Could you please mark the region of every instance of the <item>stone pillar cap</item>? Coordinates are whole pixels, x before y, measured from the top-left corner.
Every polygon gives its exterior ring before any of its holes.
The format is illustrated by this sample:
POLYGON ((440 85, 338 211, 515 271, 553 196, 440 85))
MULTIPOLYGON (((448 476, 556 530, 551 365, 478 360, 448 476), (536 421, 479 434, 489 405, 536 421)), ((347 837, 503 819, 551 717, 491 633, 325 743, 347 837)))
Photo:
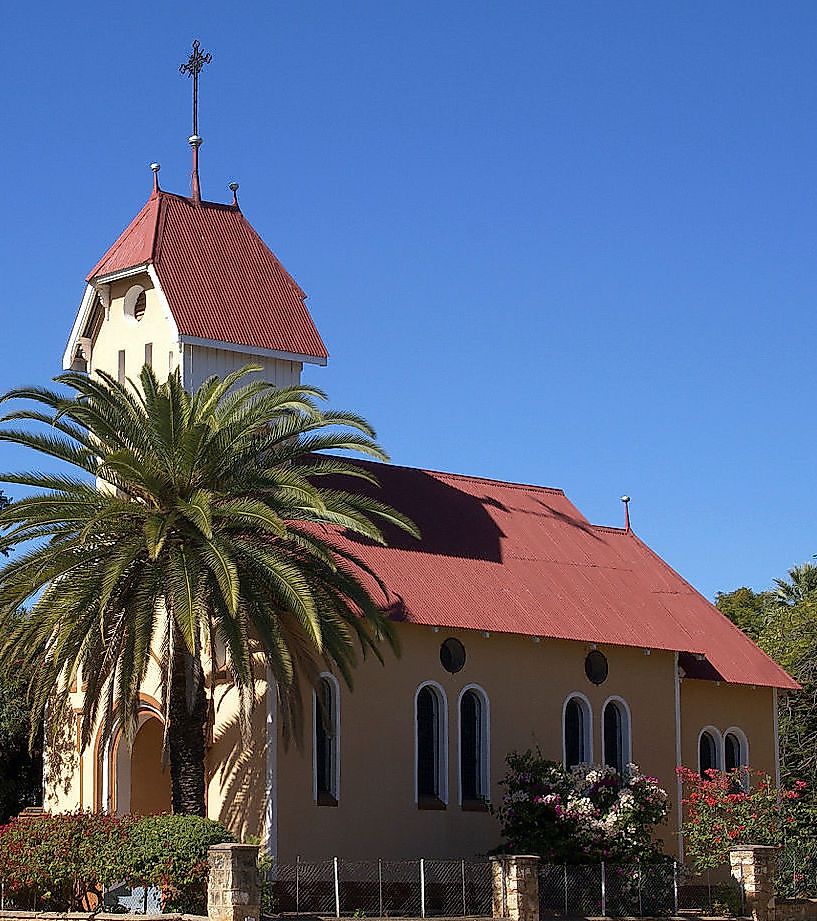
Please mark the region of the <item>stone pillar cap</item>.
POLYGON ((215 844, 209 846, 209 850, 259 850, 259 845, 231 842, 223 842, 215 844))
POLYGON ((735 844, 730 847, 730 852, 737 851, 776 851, 780 850, 780 846, 771 845, 735 844))

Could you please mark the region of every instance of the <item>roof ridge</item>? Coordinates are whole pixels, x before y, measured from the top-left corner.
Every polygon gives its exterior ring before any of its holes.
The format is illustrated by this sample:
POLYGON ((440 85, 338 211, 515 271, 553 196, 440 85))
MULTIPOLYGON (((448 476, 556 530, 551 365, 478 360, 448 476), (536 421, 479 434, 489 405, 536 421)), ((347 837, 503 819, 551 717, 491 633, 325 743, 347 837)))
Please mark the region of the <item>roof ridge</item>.
POLYGON ((467 474, 436 470, 432 469, 388 462, 362 461, 366 463, 392 468, 417 471, 434 476, 439 476, 469 481, 490 483, 514 489, 527 490, 534 490, 562 496, 566 495, 563 489, 541 485, 523 483, 482 476, 475 474, 467 474))

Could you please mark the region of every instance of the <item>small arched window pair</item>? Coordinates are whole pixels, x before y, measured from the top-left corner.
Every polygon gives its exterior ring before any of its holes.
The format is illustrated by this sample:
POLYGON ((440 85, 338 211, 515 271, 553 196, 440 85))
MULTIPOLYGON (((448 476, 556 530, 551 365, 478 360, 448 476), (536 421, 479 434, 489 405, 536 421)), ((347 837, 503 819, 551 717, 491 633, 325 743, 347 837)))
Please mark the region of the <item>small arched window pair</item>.
MULTIPOLYGON (((415 793, 418 807, 428 809, 445 809, 448 802, 448 720, 446 695, 441 686, 434 682, 427 682, 418 689, 415 699, 415 793)), ((486 693, 478 686, 470 685, 460 693, 458 703, 458 753, 459 803, 466 809, 483 808, 489 796, 489 703, 486 693)))
MULTIPOLYGON (((569 768, 582 764, 593 763, 592 741, 593 737, 593 725, 592 710, 588 699, 579 692, 567 697, 563 710, 563 756, 565 765, 569 768)), ((630 709, 622 698, 612 697, 605 702, 602 711, 602 751, 604 763, 613 768, 621 774, 631 759, 630 709)))
MULTIPOLYGON (((710 726, 705 728, 700 732, 698 748, 699 768, 700 776, 706 776, 706 771, 712 769, 730 772, 748 766, 748 740, 744 732, 736 727, 731 727, 722 735, 717 728, 710 726)), ((745 778, 741 785, 746 785, 745 778)))

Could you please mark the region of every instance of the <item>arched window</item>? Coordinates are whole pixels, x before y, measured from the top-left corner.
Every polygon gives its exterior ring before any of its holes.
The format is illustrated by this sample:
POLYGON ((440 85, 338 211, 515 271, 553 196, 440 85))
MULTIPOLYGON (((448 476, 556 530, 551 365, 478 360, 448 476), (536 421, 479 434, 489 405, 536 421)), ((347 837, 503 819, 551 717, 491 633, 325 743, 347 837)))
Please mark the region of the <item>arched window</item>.
POLYGON ((574 694, 566 700, 563 712, 563 753, 564 763, 567 768, 592 762, 592 715, 589 703, 583 695, 574 694))
POLYGON ((418 689, 415 702, 416 781, 416 801, 421 808, 444 808, 447 798, 447 710, 444 692, 437 684, 427 683, 418 689))
POLYGON ((459 714, 460 802, 465 806, 485 803, 489 794, 489 709, 487 696, 482 689, 475 686, 468 686, 460 695, 459 714))
POLYGON ((698 746, 699 752, 699 772, 702 776, 706 776, 706 771, 713 769, 718 770, 721 768, 720 735, 715 729, 707 728, 700 733, 698 746))
POLYGON ((602 717, 603 725, 603 735, 604 763, 622 774, 631 757, 630 722, 628 709, 624 701, 619 698, 611 698, 605 704, 602 717))
POLYGON ((314 736, 313 740, 314 782, 314 801, 319 805, 337 805, 339 794, 339 686, 334 676, 324 675, 320 679, 317 689, 313 694, 314 711, 313 716, 314 736))
POLYGON ((737 788, 749 791, 749 773, 748 769, 749 761, 748 740, 744 732, 735 727, 726 730, 724 737, 724 769, 728 772, 744 769, 734 778, 734 783, 737 788))

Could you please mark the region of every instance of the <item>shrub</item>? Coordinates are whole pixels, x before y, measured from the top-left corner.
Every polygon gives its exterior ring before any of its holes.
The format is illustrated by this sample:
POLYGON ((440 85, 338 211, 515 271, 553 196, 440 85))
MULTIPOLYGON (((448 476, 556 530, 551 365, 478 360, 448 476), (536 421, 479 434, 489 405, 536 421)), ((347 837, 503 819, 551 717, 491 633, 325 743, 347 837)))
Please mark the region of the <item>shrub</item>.
POLYGON ((207 850, 211 844, 234 840, 222 824, 198 817, 167 815, 142 817, 130 816, 120 817, 85 812, 30 819, 18 819, 0 829, 0 879, 17 906, 33 909, 63 911, 97 907, 103 887, 121 883, 154 886, 162 891, 163 910, 203 914, 206 900, 207 850))
POLYGON ((697 873, 728 863, 729 849, 736 844, 782 845, 788 829, 796 827, 802 809, 800 800, 806 784, 800 780, 790 790, 776 790, 767 774, 744 767, 730 772, 708 769, 704 777, 689 768, 679 767, 676 772, 683 782, 685 795, 682 801, 686 811, 683 828, 686 855, 697 873))
POLYGON ((652 835, 653 828, 667 820, 668 798, 656 778, 644 775, 635 764, 628 765, 622 777, 611 767, 582 765, 569 770, 529 750, 523 753, 512 752, 506 759, 509 770, 501 784, 505 789, 502 804, 497 810, 507 851, 538 854, 550 861, 577 863, 600 860, 621 861, 655 859, 661 855, 652 835))

